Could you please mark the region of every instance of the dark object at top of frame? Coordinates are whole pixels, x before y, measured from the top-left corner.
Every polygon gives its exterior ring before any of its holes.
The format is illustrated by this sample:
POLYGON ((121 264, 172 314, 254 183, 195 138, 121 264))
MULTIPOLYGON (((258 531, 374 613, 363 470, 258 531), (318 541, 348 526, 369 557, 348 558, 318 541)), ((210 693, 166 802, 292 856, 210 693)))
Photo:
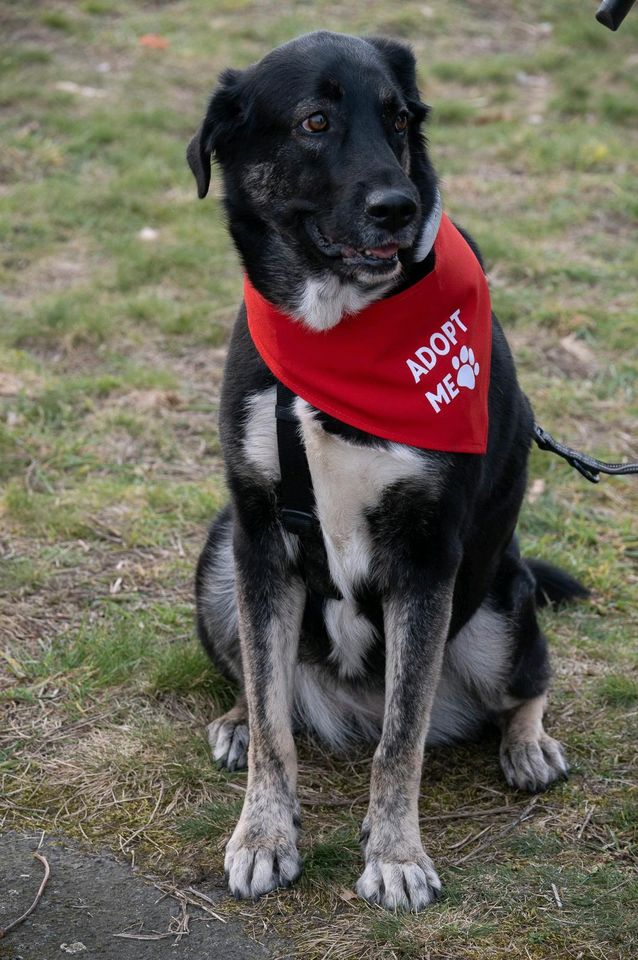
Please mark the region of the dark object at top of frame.
POLYGON ((614 31, 618 29, 634 4, 635 0, 602 0, 596 14, 596 19, 605 26, 614 31))

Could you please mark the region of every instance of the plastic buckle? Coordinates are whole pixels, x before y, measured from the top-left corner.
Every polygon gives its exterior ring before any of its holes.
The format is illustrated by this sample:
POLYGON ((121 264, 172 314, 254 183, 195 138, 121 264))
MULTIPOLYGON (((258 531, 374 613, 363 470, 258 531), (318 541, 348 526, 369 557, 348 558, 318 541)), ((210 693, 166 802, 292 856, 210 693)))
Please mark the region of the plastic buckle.
POLYGON ((315 516, 304 511, 287 508, 283 508, 280 512, 281 521, 283 526, 288 532, 299 535, 311 532, 317 528, 317 521, 315 516))

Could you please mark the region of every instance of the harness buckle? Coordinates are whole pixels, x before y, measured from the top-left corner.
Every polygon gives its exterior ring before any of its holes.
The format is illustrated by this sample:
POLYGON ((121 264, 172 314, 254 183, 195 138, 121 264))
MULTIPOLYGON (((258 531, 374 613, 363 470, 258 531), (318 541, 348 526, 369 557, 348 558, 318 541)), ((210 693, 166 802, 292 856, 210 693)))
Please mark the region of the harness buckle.
POLYGON ((281 507, 279 512, 282 525, 287 532, 298 535, 302 535, 315 531, 317 526, 316 518, 312 514, 299 510, 285 507, 281 507))

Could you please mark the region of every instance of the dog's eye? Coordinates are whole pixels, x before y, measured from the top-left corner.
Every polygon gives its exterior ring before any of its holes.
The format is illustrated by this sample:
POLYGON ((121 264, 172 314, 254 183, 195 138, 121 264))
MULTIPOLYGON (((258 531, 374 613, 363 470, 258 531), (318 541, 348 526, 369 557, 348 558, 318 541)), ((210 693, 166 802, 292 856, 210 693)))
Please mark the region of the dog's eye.
POLYGON ((301 125, 304 130, 313 133, 319 133, 328 130, 329 126, 328 117, 323 113, 319 112, 314 114, 313 114, 304 120, 301 125))
POLYGON ((394 125, 396 132, 400 133, 404 133, 407 129, 408 125, 408 117, 407 113, 403 112, 397 116, 395 120, 394 125))

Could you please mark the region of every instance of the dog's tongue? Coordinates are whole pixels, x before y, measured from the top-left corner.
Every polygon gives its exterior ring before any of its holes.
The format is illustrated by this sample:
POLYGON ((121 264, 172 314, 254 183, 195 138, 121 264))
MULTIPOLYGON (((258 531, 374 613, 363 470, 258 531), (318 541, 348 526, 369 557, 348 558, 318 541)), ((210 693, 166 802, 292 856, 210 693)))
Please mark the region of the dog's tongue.
POLYGON ((397 252, 399 248, 399 244, 390 244, 390 245, 374 248, 365 249, 365 255, 371 255, 376 258, 383 259, 391 259, 397 252))
POLYGON ((399 249, 399 244, 390 244, 374 248, 367 248, 363 250, 358 250, 352 247, 346 246, 342 247, 342 256, 349 258, 357 256, 357 254, 382 260, 387 259, 391 259, 395 256, 399 249))

